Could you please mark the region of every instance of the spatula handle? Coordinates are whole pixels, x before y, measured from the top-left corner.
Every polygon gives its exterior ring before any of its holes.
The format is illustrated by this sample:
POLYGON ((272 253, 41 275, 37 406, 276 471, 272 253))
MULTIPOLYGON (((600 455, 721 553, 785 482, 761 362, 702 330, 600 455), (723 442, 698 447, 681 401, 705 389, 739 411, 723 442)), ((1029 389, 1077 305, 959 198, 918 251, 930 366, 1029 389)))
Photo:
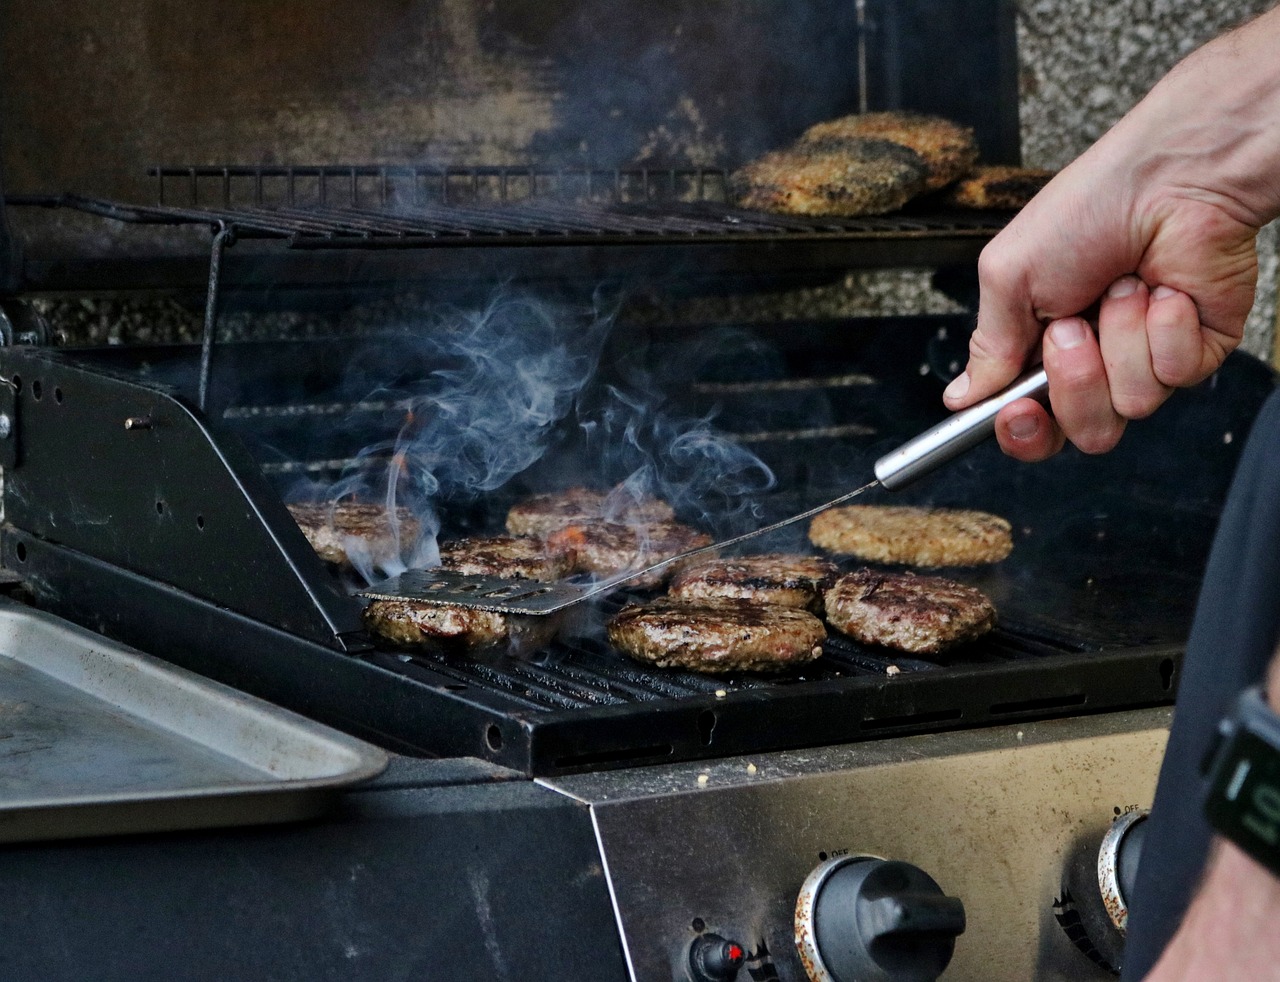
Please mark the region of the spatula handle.
POLYGON ((1021 376, 1003 391, 953 415, 876 461, 874 471, 877 479, 885 489, 896 490, 930 473, 938 467, 978 444, 994 433, 995 417, 1004 407, 1022 398, 1044 396, 1048 391, 1047 374, 1042 366, 1021 376))

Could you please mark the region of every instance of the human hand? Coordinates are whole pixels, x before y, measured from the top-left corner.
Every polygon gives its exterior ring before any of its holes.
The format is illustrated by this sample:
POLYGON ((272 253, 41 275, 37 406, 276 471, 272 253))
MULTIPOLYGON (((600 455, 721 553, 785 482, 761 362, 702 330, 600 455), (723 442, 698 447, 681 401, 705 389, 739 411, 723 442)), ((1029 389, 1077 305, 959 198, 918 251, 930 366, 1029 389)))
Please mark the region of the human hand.
POLYGON ((1254 245, 1257 229, 1280 211, 1280 135, 1271 121, 1280 113, 1280 63, 1273 54, 1280 41, 1280 10, 1273 13, 1193 54, 1099 142, 1056 177, 985 249, 978 263, 982 297, 967 370, 949 386, 944 398, 950 409, 961 409, 1005 387, 1040 350, 1050 382, 1051 415, 1031 399, 1016 402, 997 417, 996 435, 1005 451, 1022 460, 1040 460, 1056 452, 1067 438, 1087 453, 1105 452, 1117 443, 1128 420, 1150 415, 1176 387, 1195 384, 1210 375, 1240 341, 1258 273, 1254 245), (1079 314, 1097 304, 1096 335, 1079 314))

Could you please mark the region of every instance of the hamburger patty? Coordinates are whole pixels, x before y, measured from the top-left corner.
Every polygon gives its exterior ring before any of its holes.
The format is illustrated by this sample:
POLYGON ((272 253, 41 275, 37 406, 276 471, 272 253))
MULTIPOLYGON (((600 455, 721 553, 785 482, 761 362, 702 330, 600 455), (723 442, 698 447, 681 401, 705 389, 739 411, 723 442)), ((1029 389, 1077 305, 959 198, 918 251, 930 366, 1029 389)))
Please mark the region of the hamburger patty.
POLYGON ((566 490, 535 495, 512 506, 506 520, 507 530, 515 536, 543 536, 573 522, 596 521, 616 521, 624 524, 673 521, 674 511, 667 502, 647 496, 635 497, 626 493, 574 487, 566 490))
POLYGON ((715 598, 734 598, 803 609, 821 606, 821 589, 836 575, 837 567, 829 561, 819 557, 800 555, 767 554, 761 555, 703 561, 682 570, 673 579, 668 590, 671 596, 687 602, 715 598))
POLYGON ((505 577, 550 582, 564 578, 575 570, 576 557, 571 550, 552 548, 539 538, 527 536, 470 537, 456 540, 440 545, 440 567, 468 575, 505 577))
POLYGON ((940 117, 904 111, 854 114, 819 123, 809 128, 800 138, 801 143, 820 143, 834 139, 866 138, 890 141, 908 148, 918 154, 927 169, 924 190, 938 190, 971 172, 978 158, 978 146, 972 129, 940 117))
POLYGON ((800 215, 848 217, 886 213, 902 207, 906 202, 923 191, 929 169, 918 153, 890 140, 858 138, 829 138, 799 142, 787 149, 770 152, 744 166, 730 177, 730 188, 737 204, 744 208, 800 215))
POLYGON ((815 545, 833 552, 850 555, 869 561, 930 567, 963 566, 998 562, 1008 556, 1013 547, 1010 523, 997 516, 974 510, 894 506, 855 505, 831 509, 816 516, 810 523, 809 538, 815 545))
POLYGON ((664 667, 681 667, 705 673, 775 670, 819 658, 826 632, 819 618, 803 610, 734 599, 714 599, 688 602, 662 597, 648 604, 626 606, 607 623, 608 638, 614 646, 636 660, 664 667))
POLYGON ((960 181, 947 191, 942 200, 947 204, 970 209, 1021 209, 1055 176, 1052 171, 1009 166, 983 166, 977 168, 974 173, 960 181))
POLYGON ((469 648, 480 648, 504 642, 511 642, 522 647, 536 647, 549 643, 557 629, 558 619, 548 616, 520 616, 470 608, 427 604, 406 600, 375 600, 366 607, 362 615, 366 627, 374 634, 400 645, 417 646, 431 642, 454 642, 469 648))
POLYGON ((909 653, 932 654, 987 633, 996 625, 996 611, 990 600, 978 590, 945 578, 904 573, 884 573, 864 569, 840 577, 824 594, 824 605, 828 623, 858 641, 887 646, 909 653))
POLYGON ((415 543, 421 527, 406 508, 396 508, 398 538, 384 506, 343 501, 335 503, 289 504, 288 509, 312 547, 323 560, 337 564, 349 564, 348 550, 351 538, 363 543, 371 560, 376 564, 397 557, 405 545, 415 543))
MULTIPOLYGON (((597 521, 587 521, 567 525, 549 534, 546 541, 551 548, 575 553, 577 560, 577 570, 606 577, 629 570, 640 569, 686 551, 712 544, 711 537, 681 523, 665 522, 636 526, 597 521)), ((632 581, 637 587, 654 587, 666 580, 676 569, 668 567, 632 581)))

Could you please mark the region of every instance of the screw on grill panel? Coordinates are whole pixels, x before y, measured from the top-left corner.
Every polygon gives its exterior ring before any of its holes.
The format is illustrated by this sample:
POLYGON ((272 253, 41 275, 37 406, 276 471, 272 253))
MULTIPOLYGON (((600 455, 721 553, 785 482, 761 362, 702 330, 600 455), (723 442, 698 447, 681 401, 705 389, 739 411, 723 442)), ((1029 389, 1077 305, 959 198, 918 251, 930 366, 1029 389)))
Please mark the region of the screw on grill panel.
POLYGON ((0 413, 0 439, 5 439, 9 438, 12 432, 12 421, 8 414, 0 413))

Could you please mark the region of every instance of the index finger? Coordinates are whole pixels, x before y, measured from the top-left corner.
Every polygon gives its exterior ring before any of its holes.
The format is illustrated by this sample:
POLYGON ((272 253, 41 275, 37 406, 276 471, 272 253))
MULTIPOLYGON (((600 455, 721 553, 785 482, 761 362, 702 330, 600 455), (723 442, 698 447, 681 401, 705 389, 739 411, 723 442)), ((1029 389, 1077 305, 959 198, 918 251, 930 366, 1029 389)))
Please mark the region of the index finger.
POLYGON ((1031 355, 1038 347, 1044 328, 1032 308, 1029 287, 1024 278, 1025 263, 1009 263, 998 237, 980 255, 978 265, 981 294, 976 327, 969 341, 969 360, 965 370, 946 387, 943 398, 949 409, 960 409, 1005 387, 1022 371, 1031 355))

